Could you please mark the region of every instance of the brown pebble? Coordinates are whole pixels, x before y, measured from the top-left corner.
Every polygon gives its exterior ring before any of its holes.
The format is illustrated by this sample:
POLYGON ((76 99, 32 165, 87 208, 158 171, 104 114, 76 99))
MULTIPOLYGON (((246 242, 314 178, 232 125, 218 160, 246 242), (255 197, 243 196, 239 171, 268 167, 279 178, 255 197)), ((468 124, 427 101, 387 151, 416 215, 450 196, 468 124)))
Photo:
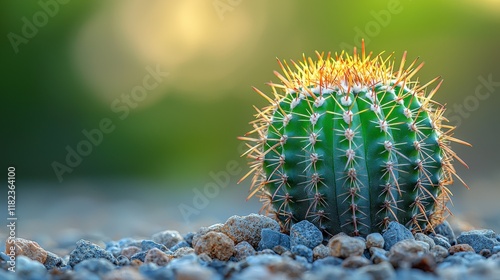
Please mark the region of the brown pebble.
POLYGON ((22 255, 39 262, 44 264, 47 258, 47 253, 37 242, 20 238, 15 238, 14 240, 10 239, 7 239, 6 244, 6 254, 9 256, 13 248, 16 256, 22 255))
POLYGON ((437 265, 434 256, 431 254, 426 254, 424 255, 420 257, 420 256, 412 262, 412 268, 420 269, 421 270, 427 272, 434 272, 436 269, 437 265))
POLYGON ((313 249, 313 260, 322 259, 327 257, 331 255, 331 251, 330 248, 322 244, 320 244, 313 249))
POLYGON ((134 267, 138 267, 137 268, 141 266, 143 263, 142 261, 138 259, 133 259, 135 260, 130 261, 130 266, 134 267))
POLYGON ((328 244, 329 249, 330 248, 332 256, 337 257, 346 258, 350 256, 358 256, 362 255, 365 249, 365 244, 362 240, 344 235, 338 235, 338 236, 331 238, 328 244))
POLYGON ((154 263, 158 265, 159 266, 164 266, 168 264, 173 257, 174 256, 168 255, 159 249, 157 248, 151 248, 147 253, 144 260, 144 263, 154 263))
POLYGON ((141 249, 135 246, 130 246, 122 249, 121 254, 129 259, 135 254, 141 251, 141 249))
POLYGON ((466 244, 459 244, 451 246, 448 250, 450 254, 451 255, 452 255, 459 252, 475 252, 475 251, 470 245, 466 244))
POLYGON ((234 246, 234 241, 226 235, 222 233, 211 231, 204 235, 199 238, 195 246, 195 253, 198 254, 205 253, 212 258, 216 258, 223 261, 227 261, 233 255, 235 251, 234 246))

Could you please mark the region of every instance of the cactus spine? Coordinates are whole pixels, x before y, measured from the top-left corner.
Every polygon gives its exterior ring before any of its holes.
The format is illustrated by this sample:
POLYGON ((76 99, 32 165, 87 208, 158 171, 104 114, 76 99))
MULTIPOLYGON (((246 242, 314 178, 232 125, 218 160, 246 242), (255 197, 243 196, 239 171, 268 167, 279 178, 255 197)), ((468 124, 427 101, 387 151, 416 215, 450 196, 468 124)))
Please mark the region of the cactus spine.
POLYGON ((281 83, 269 83, 272 93, 271 97, 253 88, 271 104, 261 109, 257 109, 256 119, 251 123, 254 129, 239 139, 246 141, 249 149, 245 154, 251 159, 251 170, 241 180, 253 174, 250 198, 258 192, 267 213, 272 214, 279 220, 285 232, 295 222, 307 219, 329 234, 343 232, 353 235, 365 235, 371 232, 382 231, 390 221, 397 221, 416 231, 432 230, 433 226, 443 221, 449 212, 446 204, 450 199, 451 193, 447 187, 453 182, 452 175, 458 177, 452 164, 455 159, 465 164, 450 148, 450 142, 466 143, 451 136, 454 127, 443 124, 445 107, 431 99, 443 81, 427 94, 425 88, 437 81, 439 77, 422 86, 412 78, 424 64, 416 65, 416 60, 406 67, 406 51, 398 67, 394 61, 379 55, 366 54, 363 43, 361 56, 355 52, 352 56, 343 52, 339 55, 317 53, 317 61, 305 57, 298 63, 291 61, 291 67, 284 61, 278 61, 283 74, 274 71, 281 83))

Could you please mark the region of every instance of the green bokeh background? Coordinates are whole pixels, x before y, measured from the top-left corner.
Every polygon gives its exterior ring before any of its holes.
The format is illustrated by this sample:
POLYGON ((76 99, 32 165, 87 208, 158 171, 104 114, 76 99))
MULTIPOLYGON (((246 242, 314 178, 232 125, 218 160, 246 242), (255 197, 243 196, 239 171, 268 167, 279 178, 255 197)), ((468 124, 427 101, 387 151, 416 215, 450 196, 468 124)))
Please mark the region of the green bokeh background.
MULTIPOLYGON (((224 170, 228 161, 237 160, 243 168, 245 160, 240 158, 237 137, 250 129, 249 123, 254 112, 252 105, 263 106, 266 102, 251 90, 251 85, 268 92, 265 82, 277 80, 271 72, 278 67, 275 58, 300 59, 303 53, 314 57, 314 51, 341 51, 341 47, 359 45, 363 36, 368 51, 393 53, 398 59, 406 49, 410 60, 418 57, 427 64, 418 74, 423 83, 441 74, 445 81, 434 99, 449 106, 450 115, 458 126, 455 136, 472 143, 473 149, 454 144, 455 151, 471 166, 469 170, 457 165, 457 170, 473 190, 468 192, 458 184, 452 188, 466 216, 497 220, 498 206, 494 205, 500 194, 498 184, 500 166, 498 144, 500 86, 496 85, 488 98, 475 103, 474 93, 480 76, 500 82, 500 2, 494 0, 386 1, 267 1, 261 0, 221 1, 203 0, 175 1, 73 1, 58 5, 58 9, 26 44, 19 44, 17 54, 9 38, 10 32, 22 35, 23 16, 33 23, 33 16, 43 10, 38 1, 2 1, 0 11, 1 56, 2 170, 11 165, 17 166, 19 180, 27 188, 47 187, 62 190, 75 182, 87 182, 83 193, 95 188, 122 188, 121 182, 131 182, 128 187, 141 189, 154 195, 157 190, 180 188, 189 192, 189 185, 210 181, 209 172, 224 170), (59 182, 52 167, 54 160, 64 164, 67 144, 74 148, 84 137, 81 131, 95 129, 103 118, 110 118, 117 127, 69 174, 65 174, 63 182, 59 182), (158 66, 170 73, 123 121, 109 108, 112 101, 141 83, 147 68, 158 66), (462 117, 454 107, 465 105, 469 108, 462 117), (217 12, 216 5, 227 10, 217 12)), ((248 183, 238 187, 237 203, 243 202, 248 183)))

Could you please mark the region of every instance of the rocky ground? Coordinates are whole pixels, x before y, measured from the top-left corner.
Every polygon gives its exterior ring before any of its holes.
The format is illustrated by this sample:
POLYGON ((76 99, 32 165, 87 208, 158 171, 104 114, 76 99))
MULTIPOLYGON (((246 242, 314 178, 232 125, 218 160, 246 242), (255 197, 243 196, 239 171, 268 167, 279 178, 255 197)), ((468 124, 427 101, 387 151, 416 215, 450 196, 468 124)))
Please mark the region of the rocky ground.
POLYGON ((183 236, 175 230, 168 230, 154 234, 150 239, 140 240, 128 238, 107 242, 81 240, 72 244, 61 244, 51 252, 39 246, 37 242, 20 238, 16 239, 17 251, 15 273, 9 272, 11 252, 7 243, 5 252, 0 253, 0 279, 192 279, 405 279, 500 279, 500 235, 490 230, 474 230, 463 232, 456 236, 447 222, 436 228, 435 232, 428 235, 420 233, 414 235, 403 226, 393 221, 383 234, 373 233, 364 238, 339 234, 328 239, 311 223, 304 221, 294 224, 289 235, 280 233, 277 222, 265 216, 252 214, 247 216, 232 216, 224 223, 201 228, 196 232, 190 232, 183 236))

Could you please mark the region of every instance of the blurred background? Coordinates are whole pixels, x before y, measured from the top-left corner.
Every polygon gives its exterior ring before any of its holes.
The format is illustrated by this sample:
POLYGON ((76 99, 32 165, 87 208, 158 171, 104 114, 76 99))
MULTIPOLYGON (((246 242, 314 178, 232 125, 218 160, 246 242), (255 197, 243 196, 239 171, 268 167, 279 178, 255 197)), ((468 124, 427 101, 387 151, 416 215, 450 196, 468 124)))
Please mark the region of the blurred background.
MULTIPOLYGON (((500 195, 500 154, 498 146, 500 91, 500 2, 495 0, 427 1, 393 0, 373 1, 204 0, 151 1, 117 0, 99 1, 42 0, 38 1, 2 1, 0 11, 1 86, 2 178, 6 178, 7 166, 16 166, 18 236, 42 239, 46 236, 57 236, 72 233, 102 234, 115 239, 127 236, 149 235, 163 229, 177 229, 184 232, 225 220, 233 214, 242 215, 258 211, 260 206, 257 198, 245 202, 250 181, 235 185, 239 178, 247 172, 246 160, 240 157, 242 146, 236 138, 249 130, 254 111, 251 105, 263 106, 266 102, 250 89, 255 86, 266 92, 265 82, 277 80, 272 73, 279 68, 275 59, 300 59, 303 53, 312 57, 315 51, 350 51, 364 38, 368 51, 394 53, 398 59, 406 49, 410 60, 418 57, 427 64, 419 73, 420 81, 425 82, 439 75, 445 80, 435 99, 448 105, 448 117, 457 127, 455 137, 471 142, 473 149, 455 144, 453 149, 469 164, 470 170, 456 164, 458 172, 471 188, 469 192, 458 182, 451 188, 455 196, 453 212, 475 226, 500 230, 498 199, 500 195)), ((2 209, 0 216, 5 221, 6 213, 2 209)))

